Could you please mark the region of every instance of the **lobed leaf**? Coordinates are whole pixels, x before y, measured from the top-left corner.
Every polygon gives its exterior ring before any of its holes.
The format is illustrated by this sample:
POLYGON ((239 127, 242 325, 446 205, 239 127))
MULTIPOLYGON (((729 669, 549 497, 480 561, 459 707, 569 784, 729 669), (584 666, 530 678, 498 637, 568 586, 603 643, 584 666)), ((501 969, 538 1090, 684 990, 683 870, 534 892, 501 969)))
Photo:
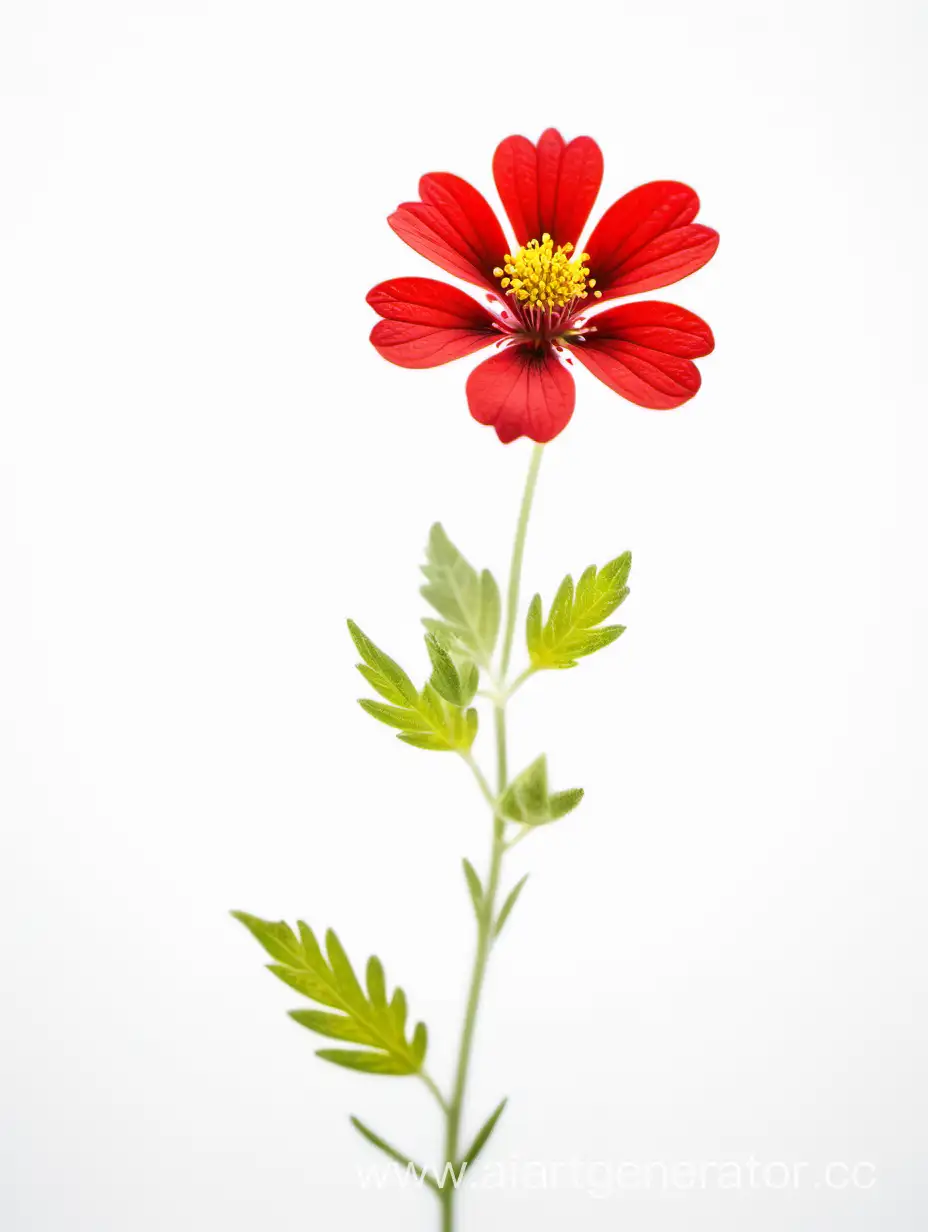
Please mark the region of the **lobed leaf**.
POLYGON ((233 916, 243 923, 269 954, 280 962, 286 964, 295 959, 301 959, 303 955, 301 943, 286 922, 269 922, 243 912, 232 912, 233 916))
POLYGON ((433 751, 467 751, 475 739, 478 721, 476 709, 463 709, 473 697, 477 687, 477 669, 471 662, 465 662, 460 669, 453 656, 437 636, 427 635, 426 642, 433 667, 433 676, 420 693, 400 666, 376 646, 353 621, 348 620, 348 627, 353 640, 364 661, 356 666, 362 675, 385 700, 358 699, 363 710, 378 721, 397 730, 399 740, 418 748, 433 751))
POLYGON ((531 601, 526 618, 526 638, 531 664, 537 669, 563 669, 576 666, 579 659, 594 653, 615 641, 626 629, 620 625, 599 627, 624 601, 630 591, 626 585, 631 566, 631 553, 625 552, 599 570, 594 566, 587 567, 574 588, 573 578, 568 574, 558 588, 546 621, 544 621, 541 597, 536 594, 531 601))
POLYGON ((459 642, 470 651, 477 663, 484 668, 489 666, 498 635, 501 612, 500 594, 496 581, 487 569, 478 574, 450 540, 440 524, 432 525, 426 550, 426 563, 422 568, 427 581, 420 591, 442 619, 426 618, 425 623, 429 631, 459 642))
POLYGON ((407 1006, 405 993, 398 987, 388 1002, 386 979, 380 959, 371 956, 365 972, 366 989, 362 986, 335 932, 327 931, 324 954, 309 926, 299 921, 299 936, 283 922, 269 922, 243 912, 232 912, 276 961, 268 969, 290 987, 326 1009, 295 1009, 289 1016, 311 1032, 357 1046, 350 1049, 321 1049, 317 1053, 322 1059, 343 1067, 369 1073, 400 1076, 419 1073, 424 1065, 428 1039, 425 1024, 417 1023, 411 1037, 407 1037, 407 1006))
POLYGON ((414 705, 418 696, 418 692, 410 679, 398 664, 380 650, 360 629, 353 621, 348 620, 348 626, 351 637, 368 670, 362 674, 381 695, 398 705, 406 704, 414 705))

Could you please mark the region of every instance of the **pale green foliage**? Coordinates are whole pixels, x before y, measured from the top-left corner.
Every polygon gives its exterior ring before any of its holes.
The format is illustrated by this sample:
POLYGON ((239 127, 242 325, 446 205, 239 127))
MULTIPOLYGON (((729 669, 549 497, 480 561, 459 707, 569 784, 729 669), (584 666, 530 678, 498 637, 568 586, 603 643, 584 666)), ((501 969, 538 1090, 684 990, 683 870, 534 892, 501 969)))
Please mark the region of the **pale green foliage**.
POLYGON ((470 861, 465 858, 462 863, 467 884, 478 922, 483 912, 484 892, 480 878, 470 861))
POLYGON ((622 625, 599 627, 620 605, 628 595, 627 581, 631 566, 631 553, 627 552, 598 570, 592 565, 584 571, 575 587, 569 574, 560 585, 546 621, 542 623, 542 598, 536 594, 529 607, 526 629, 527 645, 532 666, 538 669, 557 669, 575 667, 578 660, 612 643, 626 630, 622 625))
POLYGON ((479 682, 479 671, 475 663, 468 659, 457 656, 440 640, 440 635, 430 632, 426 637, 426 646, 434 669, 429 683, 444 699, 458 707, 467 707, 476 695, 479 682))
MULTIPOLYGON (((478 721, 477 711, 447 702, 433 684, 428 682, 420 693, 401 667, 374 644, 353 621, 348 620, 348 627, 355 646, 364 661, 356 666, 369 684, 386 701, 380 702, 370 699, 359 699, 359 703, 366 712, 379 721, 398 730, 398 739, 418 748, 435 751, 454 751, 465 752, 470 749, 476 736, 478 721)), ((450 658, 444 654, 457 682, 457 696, 466 697, 466 689, 450 658)), ((443 678, 443 687, 448 688, 452 679, 450 673, 443 678)))
POLYGON ((501 813, 508 819, 530 826, 547 824, 561 818, 578 806, 584 795, 583 789, 577 788, 553 793, 549 792, 546 755, 542 755, 511 781, 500 802, 501 813))
POLYGON ((495 924, 494 935, 498 937, 509 917, 528 879, 529 874, 525 874, 520 880, 512 889, 506 899, 501 909, 495 924))
POLYGON ((508 1103, 508 1097, 502 1100, 478 1132, 463 1158, 461 1163, 471 1166, 479 1156, 492 1134, 508 1103))
POLYGON ((400 1151, 363 1123, 359 1118, 352 1116, 350 1120, 352 1125, 361 1136, 391 1159, 405 1168, 414 1170, 416 1176, 420 1177, 424 1184, 436 1192, 440 1192, 440 1187, 435 1179, 427 1170, 400 1151))
MULTIPOLYGON (((436 522, 429 532, 421 593, 435 612, 424 620, 431 675, 422 689, 350 619, 347 626, 361 660, 356 667, 378 698, 359 698, 359 704, 371 717, 396 730, 399 739, 420 749, 462 753, 493 813, 493 848, 486 885, 468 859, 463 860, 464 876, 477 921, 478 945, 456 1074, 449 1094, 445 1096, 424 1068, 429 1036, 424 1023, 409 1024, 406 995, 398 986, 390 995, 380 959, 369 958, 362 984, 334 931, 326 932, 323 948, 305 922, 295 931, 284 922, 267 921, 240 911, 232 913, 256 938, 273 960, 267 969, 312 1004, 290 1014, 302 1027, 346 1046, 317 1049, 318 1057, 347 1069, 380 1075, 418 1075, 437 1100, 446 1120, 447 1153, 458 1174, 477 1159, 494 1132, 508 1101, 501 1100, 461 1155, 461 1119, 478 1001, 490 952, 520 899, 528 878, 527 873, 502 896, 502 860, 506 851, 535 827, 550 824, 578 807, 583 789, 550 792, 546 757, 542 755, 507 784, 506 706, 509 698, 536 670, 568 668, 621 636, 624 626, 603 624, 627 597, 632 554, 626 553, 601 568, 588 567, 575 585, 569 574, 559 587, 545 620, 540 595, 535 595, 528 609, 526 633, 530 665, 513 684, 508 678, 526 532, 542 449, 534 446, 513 548, 504 643, 498 673, 492 664, 501 626, 500 589, 489 570, 476 571, 436 522), (496 708, 498 796, 471 754, 479 719, 473 705, 483 671, 490 684, 483 689, 496 708), (521 829, 514 839, 508 836, 511 823, 521 829)), ((442 1228, 454 1223, 454 1191, 356 1117, 350 1119, 357 1133, 396 1164, 414 1170, 442 1201, 442 1228)))
POLYGON ((427 582, 421 589, 422 594, 442 619, 426 618, 424 622, 429 631, 436 634, 450 649, 459 643, 482 668, 489 668, 499 629, 501 609, 499 589, 491 573, 486 569, 479 575, 448 538, 441 525, 437 523, 432 526, 426 550, 427 562, 422 568, 427 582))
POLYGON ((232 912, 233 916, 245 925, 274 960, 267 968, 291 988, 327 1009, 291 1011, 291 1017, 301 1025, 321 1035, 358 1046, 350 1049, 320 1049, 316 1054, 323 1059, 346 1068, 381 1075, 409 1075, 421 1073, 427 1049, 427 1029, 419 1022, 407 1040, 407 1003, 404 991, 398 987, 388 1001, 385 973, 378 957, 369 958, 366 974, 366 990, 362 987, 334 931, 327 932, 324 954, 311 929, 303 921, 298 922, 299 936, 284 922, 269 922, 243 912, 232 912))

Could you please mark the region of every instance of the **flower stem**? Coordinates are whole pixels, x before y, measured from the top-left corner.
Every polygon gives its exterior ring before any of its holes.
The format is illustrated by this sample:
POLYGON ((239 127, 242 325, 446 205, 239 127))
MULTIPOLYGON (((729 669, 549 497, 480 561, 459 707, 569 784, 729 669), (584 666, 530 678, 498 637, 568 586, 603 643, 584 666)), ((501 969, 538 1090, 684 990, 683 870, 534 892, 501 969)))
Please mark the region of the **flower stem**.
MULTIPOLYGON (((453 1088, 447 1108, 446 1144, 445 1162, 456 1171, 453 1178, 446 1174, 440 1195, 442 1232, 455 1232, 455 1180, 459 1179, 461 1126, 469 1071, 478 1013, 488 963, 494 940, 496 905, 505 850, 505 823, 475 765, 471 763, 483 791, 494 810, 490 866, 479 913, 476 951, 470 983, 453 1088)), ((511 655, 518 605, 521 574, 526 536, 543 449, 541 445, 534 446, 520 509, 512 555, 507 595, 506 621, 494 715, 497 768, 497 801, 501 798, 508 784, 506 713, 507 694, 506 679, 511 655)))
POLYGON ((513 548, 510 571, 507 602, 507 616, 500 670, 500 682, 504 689, 511 655, 514 631, 517 614, 520 583, 526 535, 535 490, 543 452, 543 446, 537 443, 533 449, 522 501, 513 548))

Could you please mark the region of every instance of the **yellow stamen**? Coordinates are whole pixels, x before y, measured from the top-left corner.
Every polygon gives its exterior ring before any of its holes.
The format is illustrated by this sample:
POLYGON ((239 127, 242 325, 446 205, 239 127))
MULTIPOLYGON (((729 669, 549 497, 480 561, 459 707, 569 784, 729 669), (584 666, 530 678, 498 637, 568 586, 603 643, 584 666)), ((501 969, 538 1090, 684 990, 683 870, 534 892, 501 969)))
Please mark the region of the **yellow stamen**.
MULTIPOLYGON (((514 256, 505 253, 503 267, 494 268, 493 275, 502 279, 500 287, 509 289, 505 292, 526 306, 547 310, 565 307, 574 300, 584 299, 595 286, 595 280, 586 281, 590 271, 584 264, 590 257, 584 252, 571 262, 572 243, 555 248, 550 234, 544 233, 541 240, 533 239, 514 256)), ((601 292, 593 290, 594 298, 601 298, 601 292)))

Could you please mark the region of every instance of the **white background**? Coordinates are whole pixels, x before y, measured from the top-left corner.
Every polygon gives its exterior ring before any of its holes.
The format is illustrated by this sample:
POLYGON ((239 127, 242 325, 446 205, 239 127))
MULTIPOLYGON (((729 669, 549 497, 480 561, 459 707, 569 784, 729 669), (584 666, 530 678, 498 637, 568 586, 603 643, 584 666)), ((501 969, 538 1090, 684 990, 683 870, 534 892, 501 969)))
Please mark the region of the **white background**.
POLYGON ((431 273, 384 222, 425 170, 455 170, 492 198, 491 151, 509 132, 594 134, 607 157, 600 207, 653 177, 692 182, 723 242, 715 260, 663 296, 706 316, 719 340, 697 399, 675 414, 640 411, 579 370, 575 420, 546 453, 527 555, 527 585, 549 598, 563 573, 635 549, 626 637, 574 672, 532 681, 511 707, 515 766, 547 749, 555 786, 585 786, 582 810, 518 849, 506 876, 533 875, 494 962, 479 1038, 469 1125, 512 1096, 487 1158, 498 1161, 873 1162, 874 1188, 588 1193, 582 1186, 469 1193, 465 1228, 740 1232, 913 1231, 925 1225, 925 656, 924 97, 925 18, 915 2, 536 5, 65 2, 6 2, 0 22, 0 894, 2 948, 0 1225, 10 1232, 178 1232, 435 1227, 427 1195, 363 1192, 356 1169, 378 1159, 350 1130, 349 1110, 435 1163, 440 1125, 420 1086, 347 1074, 314 1060, 314 1039, 284 1018, 297 999, 262 970, 259 948, 225 913, 232 906, 336 928, 359 961, 375 948, 432 1029, 432 1069, 447 1080, 473 938, 459 858, 484 864, 489 821, 461 763, 404 747, 360 713, 348 614, 419 676, 425 671, 416 570, 429 523, 439 517, 474 561, 504 574, 528 446, 503 447, 466 413, 466 361, 427 373, 390 368, 368 346, 367 288, 387 276, 431 273))

